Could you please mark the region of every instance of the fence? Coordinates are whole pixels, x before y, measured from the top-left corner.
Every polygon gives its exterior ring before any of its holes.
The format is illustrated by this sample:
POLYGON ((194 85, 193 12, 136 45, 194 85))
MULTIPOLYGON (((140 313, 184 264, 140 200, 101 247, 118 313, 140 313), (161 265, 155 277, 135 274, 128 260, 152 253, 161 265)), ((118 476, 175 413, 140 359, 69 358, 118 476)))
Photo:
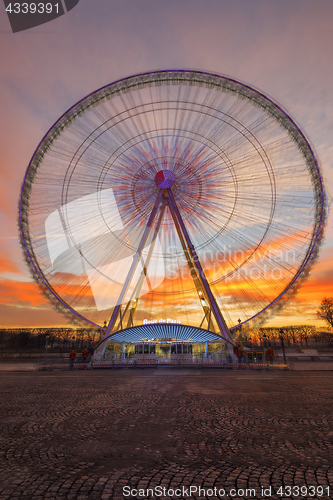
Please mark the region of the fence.
MULTIPOLYGON (((73 369, 88 369, 88 370, 106 368, 114 369, 119 368, 161 368, 165 367, 192 368, 220 368, 234 370, 288 370, 287 365, 283 364, 277 364, 271 365, 267 363, 240 363, 221 361, 215 361, 210 359, 190 360, 168 360, 164 359, 144 360, 118 360, 104 360, 86 363, 78 362, 74 362, 73 369)), ((53 360, 40 362, 36 364, 36 370, 46 370, 61 369, 70 370, 70 364, 68 359, 63 359, 57 362, 53 360)))

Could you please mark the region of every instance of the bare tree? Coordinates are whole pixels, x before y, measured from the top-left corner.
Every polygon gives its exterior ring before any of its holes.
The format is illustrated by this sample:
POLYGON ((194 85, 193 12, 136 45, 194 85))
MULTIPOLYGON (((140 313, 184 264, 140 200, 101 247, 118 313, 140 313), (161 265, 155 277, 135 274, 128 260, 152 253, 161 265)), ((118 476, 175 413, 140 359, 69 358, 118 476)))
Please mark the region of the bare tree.
POLYGON ((315 327, 311 325, 310 326, 306 325, 299 325, 298 328, 300 335, 301 344, 303 339, 304 339, 306 347, 307 345, 308 347, 308 339, 310 338, 314 338, 315 336, 315 327))
POLYGON ((284 327, 285 334, 285 338, 292 339, 294 347, 297 343, 299 333, 296 326, 286 326, 288 327, 284 327))
POLYGON ((93 328, 89 330, 88 335, 88 340, 90 344, 94 345, 96 340, 99 333, 99 331, 95 328, 93 328))
POLYGON ((317 312, 317 317, 326 321, 327 321, 330 326, 333 327, 333 298, 327 298, 325 297, 322 301, 320 306, 317 312))
POLYGON ((266 327, 265 330, 266 335, 269 342, 274 344, 279 341, 280 337, 279 330, 279 328, 273 327, 266 327))
POLYGON ((65 328, 60 330, 60 338, 62 339, 63 347, 65 348, 69 345, 73 335, 73 333, 75 333, 73 329, 69 328, 65 328))

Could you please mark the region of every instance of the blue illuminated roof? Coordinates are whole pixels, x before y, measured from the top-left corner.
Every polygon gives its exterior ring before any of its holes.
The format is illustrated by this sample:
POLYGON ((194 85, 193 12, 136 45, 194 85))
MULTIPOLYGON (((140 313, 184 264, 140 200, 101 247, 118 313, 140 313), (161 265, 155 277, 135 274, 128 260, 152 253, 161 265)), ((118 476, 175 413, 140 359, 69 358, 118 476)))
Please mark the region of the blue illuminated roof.
POLYGON ((162 323, 160 324, 141 325, 125 329, 110 335, 106 340, 110 340, 118 342, 133 343, 142 342, 150 340, 174 340, 185 341, 197 343, 209 341, 210 342, 225 340, 224 338, 217 334, 203 329, 187 325, 169 324, 162 323))

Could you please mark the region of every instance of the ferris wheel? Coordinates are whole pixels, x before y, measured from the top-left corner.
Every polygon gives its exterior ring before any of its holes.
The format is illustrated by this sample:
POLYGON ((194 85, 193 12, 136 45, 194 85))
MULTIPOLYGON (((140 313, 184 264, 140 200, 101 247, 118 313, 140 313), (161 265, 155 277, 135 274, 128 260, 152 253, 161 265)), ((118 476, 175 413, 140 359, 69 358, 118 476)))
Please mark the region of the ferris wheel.
POLYGON ((85 97, 66 112, 48 131, 36 149, 24 177, 19 204, 19 219, 21 239, 27 262, 35 278, 59 310, 69 316, 106 329, 107 334, 131 326, 161 322, 179 322, 218 332, 226 338, 238 323, 252 325, 257 321, 262 322, 283 305, 309 272, 322 237, 325 218, 325 195, 321 173, 313 150, 302 132, 284 110, 261 92, 230 78, 197 71, 159 71, 132 76, 110 84, 85 97))

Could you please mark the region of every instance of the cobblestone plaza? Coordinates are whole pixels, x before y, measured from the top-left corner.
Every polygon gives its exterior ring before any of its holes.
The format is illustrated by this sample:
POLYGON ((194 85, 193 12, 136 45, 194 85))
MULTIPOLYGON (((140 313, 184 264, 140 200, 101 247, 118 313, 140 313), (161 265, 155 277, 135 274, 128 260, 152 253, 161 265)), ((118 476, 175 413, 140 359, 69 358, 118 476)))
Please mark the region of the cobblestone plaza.
POLYGON ((259 372, 219 370, 133 369, 60 372, 1 373, 1 410, 0 499, 80 499, 167 498, 224 498, 326 498, 333 497, 333 413, 333 372, 259 372))

